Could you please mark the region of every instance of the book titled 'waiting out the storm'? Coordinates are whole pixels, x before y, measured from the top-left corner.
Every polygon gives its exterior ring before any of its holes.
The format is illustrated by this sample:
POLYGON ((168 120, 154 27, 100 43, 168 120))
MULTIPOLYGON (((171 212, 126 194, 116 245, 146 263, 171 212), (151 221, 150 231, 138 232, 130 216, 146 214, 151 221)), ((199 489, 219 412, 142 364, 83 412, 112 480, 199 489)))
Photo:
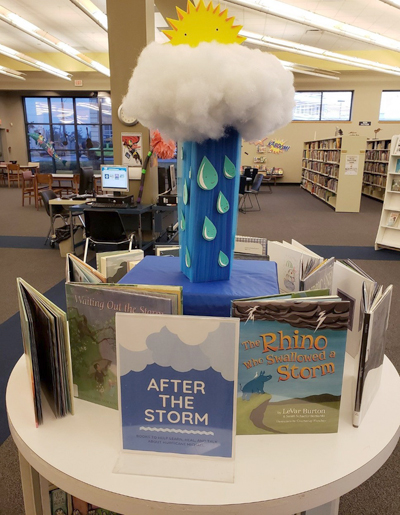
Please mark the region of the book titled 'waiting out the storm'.
POLYGON ((281 296, 260 299, 238 300, 232 302, 232 316, 240 319, 237 413, 237 434, 333 433, 338 431, 339 413, 342 387, 349 309, 349 303, 336 297, 322 297, 286 298, 281 296))

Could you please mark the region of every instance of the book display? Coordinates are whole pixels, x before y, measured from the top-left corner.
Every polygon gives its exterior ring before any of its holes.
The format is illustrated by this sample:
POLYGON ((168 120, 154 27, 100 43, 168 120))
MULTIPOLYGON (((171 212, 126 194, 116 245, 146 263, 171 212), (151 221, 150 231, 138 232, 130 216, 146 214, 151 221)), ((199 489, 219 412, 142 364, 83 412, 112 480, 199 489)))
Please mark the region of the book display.
POLYGON ((263 299, 237 300, 232 303, 232 316, 240 318, 239 375, 237 434, 329 433, 338 431, 338 426, 346 343, 346 337, 350 303, 337 297, 323 297, 283 298, 278 296, 263 299))
POLYGON ((366 150, 364 170, 362 190, 362 193, 367 196, 383 201, 386 187, 389 158, 391 146, 391 139, 384 139, 380 140, 368 140, 366 150))
POLYGON ((394 135, 391 141, 391 152, 389 157, 387 183, 383 202, 381 218, 375 242, 375 250, 382 248, 387 248, 396 250, 400 250, 400 228, 398 219, 400 212, 400 135, 394 135))
POLYGON ((362 186, 362 171, 364 167, 365 151, 365 138, 358 136, 345 136, 304 142, 302 165, 302 180, 301 187, 329 205, 338 212, 359 212, 362 186))

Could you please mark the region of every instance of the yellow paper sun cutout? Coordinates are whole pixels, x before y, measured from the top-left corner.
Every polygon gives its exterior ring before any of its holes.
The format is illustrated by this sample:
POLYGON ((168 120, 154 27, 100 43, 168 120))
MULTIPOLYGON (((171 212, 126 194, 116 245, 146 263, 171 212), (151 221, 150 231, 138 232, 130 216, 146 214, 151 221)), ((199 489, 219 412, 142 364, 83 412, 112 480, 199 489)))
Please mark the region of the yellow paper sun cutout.
POLYGON ((172 45, 187 44, 195 48, 200 42, 207 42, 216 41, 224 44, 241 43, 247 38, 237 35, 242 27, 238 25, 233 26, 234 17, 227 18, 228 13, 226 9, 220 12, 220 4, 215 9, 211 1, 206 8, 203 0, 200 0, 196 8, 190 0, 188 0, 187 7, 187 12, 177 7, 178 20, 166 19, 173 30, 166 30, 162 32, 169 38, 172 45))

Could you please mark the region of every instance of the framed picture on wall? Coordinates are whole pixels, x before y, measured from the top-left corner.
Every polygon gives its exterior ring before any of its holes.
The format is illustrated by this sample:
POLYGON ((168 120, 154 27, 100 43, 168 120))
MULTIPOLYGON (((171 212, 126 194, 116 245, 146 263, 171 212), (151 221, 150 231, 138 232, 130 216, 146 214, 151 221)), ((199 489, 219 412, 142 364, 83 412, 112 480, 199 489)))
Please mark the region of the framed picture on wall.
POLYGON ((121 133, 122 155, 122 165, 130 167, 142 167, 143 161, 143 154, 142 133, 126 133, 121 133))

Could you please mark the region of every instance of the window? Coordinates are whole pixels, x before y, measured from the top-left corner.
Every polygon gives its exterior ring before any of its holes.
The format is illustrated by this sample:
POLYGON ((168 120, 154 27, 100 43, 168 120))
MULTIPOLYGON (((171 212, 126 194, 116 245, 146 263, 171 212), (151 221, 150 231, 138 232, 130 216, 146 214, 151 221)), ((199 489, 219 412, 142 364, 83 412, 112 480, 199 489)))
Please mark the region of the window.
POLYGON ((380 108, 379 115, 379 121, 400 121, 400 91, 382 91, 380 108))
POLYGON ((349 121, 351 118, 351 114, 353 91, 311 91, 309 92, 295 92, 295 101, 296 103, 293 114, 293 120, 298 121, 349 121))
POLYGON ((92 166, 98 170, 103 163, 113 163, 113 153, 111 115, 111 98, 100 98, 92 97, 88 98, 60 97, 24 97, 25 121, 29 161, 40 162, 42 171, 53 173, 59 170, 79 170, 81 166, 92 166))

